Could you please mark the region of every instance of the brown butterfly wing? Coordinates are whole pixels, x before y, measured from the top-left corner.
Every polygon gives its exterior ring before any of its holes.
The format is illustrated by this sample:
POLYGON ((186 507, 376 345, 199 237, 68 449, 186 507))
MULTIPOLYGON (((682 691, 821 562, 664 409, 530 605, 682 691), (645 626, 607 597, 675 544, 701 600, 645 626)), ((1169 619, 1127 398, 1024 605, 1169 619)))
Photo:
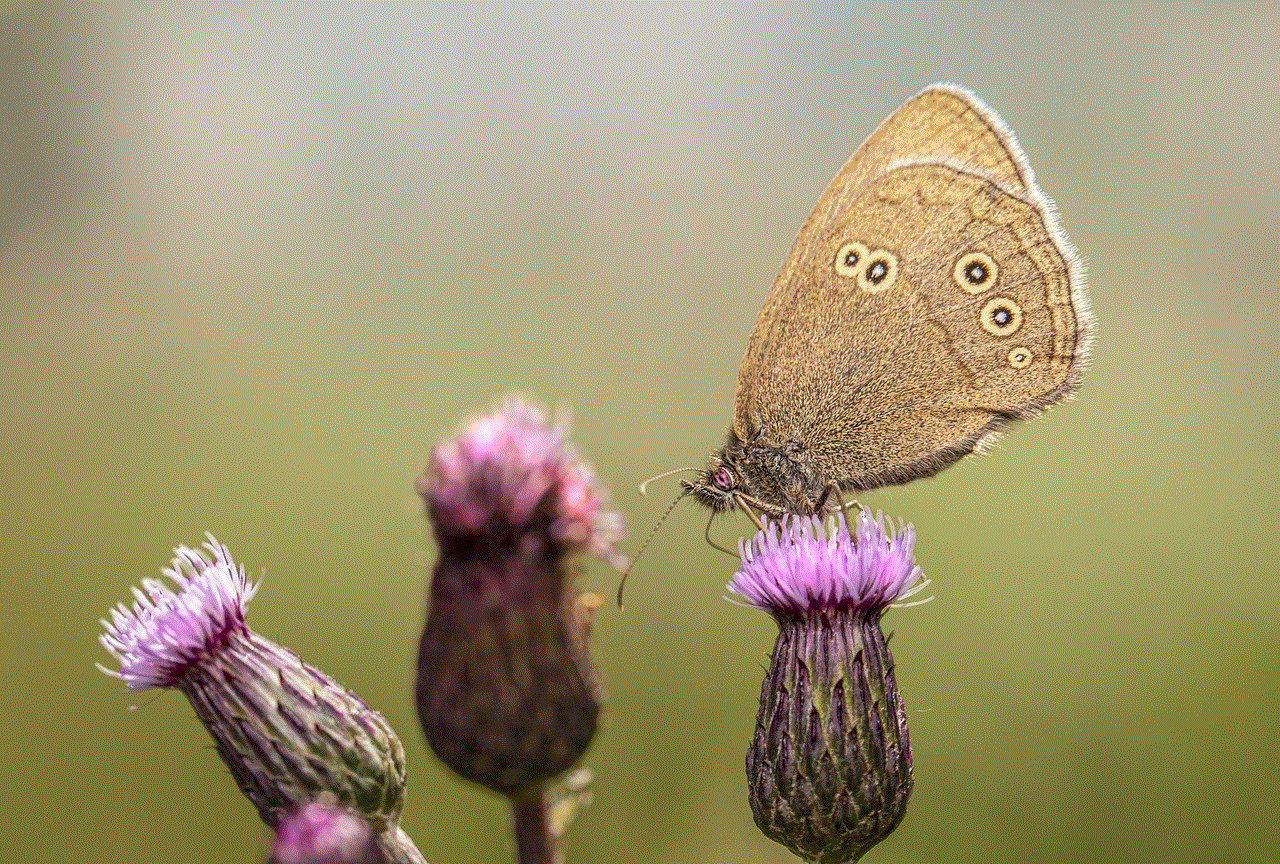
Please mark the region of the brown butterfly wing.
POLYGON ((1010 418, 1026 416, 1061 399, 1077 382, 1083 357, 1084 301, 1073 258, 1008 129, 974 97, 949 86, 924 91, 887 120, 858 151, 824 195, 802 231, 758 321, 741 368, 734 429, 743 440, 796 449, 815 474, 850 491, 932 474, 974 449, 1010 418), (880 263, 878 271, 836 268, 838 252, 852 247, 861 268, 880 263), (873 286, 867 274, 886 277, 873 286))
POLYGON ((789 278, 794 268, 804 259, 807 242, 823 235, 844 216, 845 211, 866 184, 896 164, 912 162, 951 162, 988 178, 1009 191, 1026 196, 1037 195, 1032 174, 1011 131, 1003 121, 975 95, 954 85, 935 84, 919 93, 896 110, 863 142, 829 185, 798 234, 791 253, 774 286, 774 295, 789 278))
POLYGON ((830 218, 839 218, 838 199, 857 193, 863 186, 895 164, 932 161, 951 162, 990 179, 1005 189, 1026 195, 1034 186, 1032 175, 1011 131, 999 117, 975 95, 964 89, 950 84, 934 84, 910 99, 884 120, 857 150, 830 185, 813 214, 828 209, 830 218))

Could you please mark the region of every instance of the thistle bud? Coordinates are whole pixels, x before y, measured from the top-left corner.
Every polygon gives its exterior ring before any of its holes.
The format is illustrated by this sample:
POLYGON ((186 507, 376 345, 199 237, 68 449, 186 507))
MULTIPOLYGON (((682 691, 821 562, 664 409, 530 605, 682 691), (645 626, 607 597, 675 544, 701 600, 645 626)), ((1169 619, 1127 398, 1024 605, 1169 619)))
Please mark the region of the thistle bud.
MULTIPOLYGON (((375 833, 404 846, 397 824, 404 798, 406 774, 402 744, 383 716, 324 673, 301 660, 297 654, 250 630, 245 621, 246 605, 259 588, 232 559, 227 549, 209 535, 203 552, 179 546, 163 580, 147 579, 134 592, 134 606, 116 605, 99 639, 119 664, 119 669, 99 668, 136 691, 153 687, 180 689, 212 736, 220 756, 264 822, 274 827, 283 817, 324 794, 368 820, 375 833)), ((405 860, 421 860, 414 848, 405 860)))
POLYGON ((587 625, 580 596, 572 583, 571 554, 586 551, 620 563, 615 546, 621 526, 618 516, 603 509, 604 496, 590 468, 577 458, 562 427, 552 426, 541 411, 518 399, 469 425, 456 439, 438 445, 418 483, 440 550, 430 589, 430 609, 420 642, 416 702, 426 739, 439 758, 460 776, 513 798, 532 794, 576 762, 595 735, 600 710, 601 688, 587 649, 587 625))
POLYGON ((805 860, 827 864, 855 861, 898 826, 914 782, 905 710, 894 675, 894 664, 879 622, 887 607, 927 585, 913 560, 914 532, 910 527, 895 532, 881 516, 874 519, 862 513, 852 536, 841 513, 833 524, 816 517, 785 517, 781 523, 770 523, 749 542, 740 542, 742 565, 728 589, 748 605, 770 612, 780 628, 762 690, 755 734, 746 759, 750 805, 759 830, 805 860))

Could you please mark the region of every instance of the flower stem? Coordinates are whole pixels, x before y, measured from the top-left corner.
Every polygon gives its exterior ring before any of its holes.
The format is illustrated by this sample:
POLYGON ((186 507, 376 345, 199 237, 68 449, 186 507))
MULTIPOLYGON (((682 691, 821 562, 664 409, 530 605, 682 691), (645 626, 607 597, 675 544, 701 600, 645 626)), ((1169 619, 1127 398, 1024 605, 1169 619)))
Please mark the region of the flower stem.
POLYGON ((426 860, 406 833, 398 827, 385 833, 379 840, 379 846, 388 864, 427 864, 426 860))
POLYGON ((564 864, 557 836, 553 832, 548 816, 544 788, 539 785, 519 794, 511 799, 518 864, 564 864))

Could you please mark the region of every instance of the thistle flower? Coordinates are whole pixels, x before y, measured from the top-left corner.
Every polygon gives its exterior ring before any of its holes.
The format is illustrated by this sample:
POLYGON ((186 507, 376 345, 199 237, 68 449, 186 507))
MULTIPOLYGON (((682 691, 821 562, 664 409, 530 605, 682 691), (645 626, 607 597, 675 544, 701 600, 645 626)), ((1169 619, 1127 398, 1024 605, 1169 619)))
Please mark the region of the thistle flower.
POLYGON ((785 517, 740 544, 742 566, 727 587, 747 605, 770 612, 780 628, 762 690, 755 734, 746 759, 750 804, 759 830, 809 862, 854 862, 895 829, 903 816, 913 781, 905 708, 894 677, 894 664, 879 623, 888 606, 917 592, 927 584, 913 559, 914 529, 894 529, 879 513, 874 519, 863 512, 851 535, 841 513, 833 524, 816 517, 785 517))
POLYGON ((555 860, 553 851, 524 848, 548 843, 542 796, 547 783, 573 765, 587 748, 597 729, 601 698, 599 681, 587 650, 587 624, 583 600, 572 583, 571 554, 586 551, 619 565, 623 559, 614 546, 621 534, 620 517, 604 509, 605 496, 591 471, 568 445, 564 428, 550 424, 541 410, 518 398, 466 427, 459 436, 434 448, 427 468, 416 484, 434 528, 440 554, 431 582, 429 614, 421 637, 416 690, 418 711, 425 736, 436 755, 459 775, 513 799, 521 860, 555 860))
POLYGON ((299 808, 277 824, 273 851, 268 864, 387 864, 388 860, 379 847, 367 822, 350 811, 332 804, 315 801, 299 808))
POLYGON ((425 503, 440 545, 485 543, 505 547, 532 533, 541 535, 543 544, 558 554, 583 551, 597 555, 620 567, 626 564, 615 546, 622 534, 620 515, 604 509, 605 493, 597 483, 591 468, 577 457, 563 426, 551 426, 542 410, 519 398, 513 398, 498 410, 471 423, 460 435, 433 448, 429 466, 414 484, 425 503))
POLYGON ((169 567, 161 570, 166 580, 147 578, 133 592, 135 603, 114 607, 99 639, 119 664, 118 670, 99 665, 102 672, 122 680, 130 689, 175 688, 184 693, 215 741, 216 749, 239 786, 268 825, 275 826, 287 814, 325 793, 366 819, 397 860, 422 860, 397 825, 404 798, 405 762, 401 743, 382 715, 293 652, 255 633, 245 622, 246 605, 259 588, 211 534, 203 552, 179 546, 169 567))

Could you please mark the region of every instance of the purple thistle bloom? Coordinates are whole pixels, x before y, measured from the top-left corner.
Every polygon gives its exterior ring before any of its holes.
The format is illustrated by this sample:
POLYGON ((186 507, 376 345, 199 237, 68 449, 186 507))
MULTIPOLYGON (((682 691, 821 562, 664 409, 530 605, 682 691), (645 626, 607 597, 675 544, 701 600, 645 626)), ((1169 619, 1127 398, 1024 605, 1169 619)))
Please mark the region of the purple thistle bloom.
POLYGON ((170 582, 149 578, 133 591, 135 604, 114 607, 99 639, 120 665, 118 671, 98 664, 103 672, 124 681, 130 689, 175 688, 184 693, 215 741, 216 749, 239 786, 266 824, 274 826, 287 814, 321 795, 330 795, 368 820, 379 836, 378 841, 394 861, 414 862, 423 860, 398 825, 405 789, 405 759, 400 741, 380 713, 293 652, 253 632, 245 622, 246 605, 258 588, 232 560, 227 549, 209 535, 204 552, 178 547, 170 566, 161 571, 170 582))
POLYGON ((625 564, 615 547, 622 534, 620 516, 604 509, 605 494, 596 481, 592 469, 578 458, 562 425, 550 425, 543 412, 523 399, 512 398, 500 409, 471 423, 457 438, 434 447, 428 467, 415 483, 442 544, 453 538, 499 538, 537 528, 562 551, 587 551, 618 565, 625 564))
POLYGON ((904 814, 913 779, 905 709, 894 675, 894 663, 878 621, 889 606, 916 593, 927 584, 913 559, 914 531, 909 526, 895 531, 883 517, 861 514, 851 535, 841 513, 833 524, 816 517, 785 516, 781 523, 769 523, 748 542, 740 543, 742 568, 729 583, 729 590, 749 605, 771 612, 780 629, 762 690, 755 734, 746 761, 751 809, 760 831, 809 862, 854 862, 895 829, 904 814))
POLYGON ((418 712, 426 740, 442 762, 463 777, 512 799, 520 861, 556 861, 556 839, 548 827, 544 798, 548 784, 572 766, 589 746, 597 729, 601 700, 600 682, 588 652, 588 606, 573 583, 572 554, 587 551, 621 567, 623 560, 615 545, 621 534, 621 518, 604 508, 605 493, 567 441, 564 427, 550 424, 542 411, 516 398, 490 414, 472 422, 456 438, 434 447, 427 469, 416 483, 435 531, 439 553, 430 588, 430 609, 420 641, 416 690, 418 712))
POLYGON ((915 531, 910 525, 895 530, 882 513, 873 518, 864 511, 858 515, 855 535, 849 532, 843 512, 832 526, 815 517, 784 516, 782 522, 768 522, 752 539, 738 541, 742 567, 731 580, 727 588, 749 605, 777 615, 844 608, 880 613, 894 603, 914 595, 928 584, 913 558, 915 531))
POLYGON ((273 851, 268 864, 387 864, 388 860, 379 847, 367 822, 350 811, 327 803, 313 802, 302 806, 277 824, 273 851))
POLYGON ((99 640, 118 661, 120 671, 96 664, 103 673, 121 679, 132 690, 179 687, 185 676, 232 638, 248 634, 244 611, 260 585, 246 579, 244 568, 233 563, 228 552, 210 533, 206 545, 210 558, 185 546, 178 546, 170 566, 161 572, 173 582, 175 589, 155 577, 142 580, 142 587, 131 589, 136 601, 131 609, 121 602, 111 610, 111 621, 101 620, 104 631, 99 640))

